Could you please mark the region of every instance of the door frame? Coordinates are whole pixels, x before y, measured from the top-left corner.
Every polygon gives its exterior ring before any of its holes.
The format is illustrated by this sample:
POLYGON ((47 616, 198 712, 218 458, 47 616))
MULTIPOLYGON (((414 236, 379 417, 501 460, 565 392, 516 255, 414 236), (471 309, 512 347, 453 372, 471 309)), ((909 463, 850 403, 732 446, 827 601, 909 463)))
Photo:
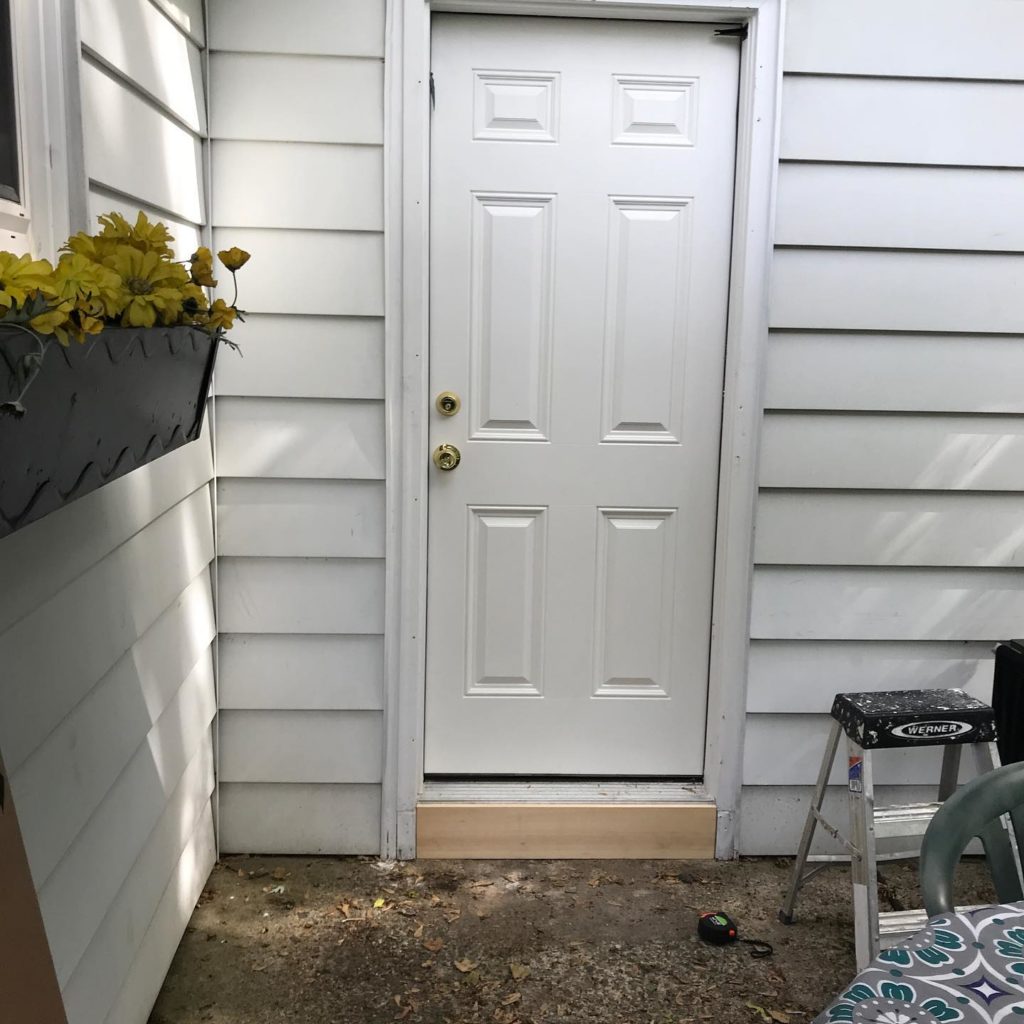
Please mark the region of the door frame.
POLYGON ((426 661, 428 440, 430 31, 432 12, 510 14, 724 23, 746 27, 748 34, 741 51, 732 257, 730 271, 703 788, 717 806, 716 856, 727 859, 735 855, 742 772, 753 557, 753 533, 762 406, 761 390, 768 335, 768 306, 778 152, 782 29, 785 0, 388 0, 385 31, 385 385, 387 448, 384 743, 382 773, 381 856, 411 858, 416 854, 416 806, 422 790, 426 661))

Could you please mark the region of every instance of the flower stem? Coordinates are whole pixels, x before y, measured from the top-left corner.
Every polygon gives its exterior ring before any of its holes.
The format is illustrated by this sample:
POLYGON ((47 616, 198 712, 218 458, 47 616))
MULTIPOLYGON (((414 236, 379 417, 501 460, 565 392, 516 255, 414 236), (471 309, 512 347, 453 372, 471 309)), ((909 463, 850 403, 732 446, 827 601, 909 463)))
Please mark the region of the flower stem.
POLYGON ((0 402, 0 409, 10 408, 16 415, 22 415, 25 411, 21 401, 41 371, 44 358, 49 346, 50 339, 43 340, 36 332, 17 323, 8 323, 2 326, 15 328, 33 339, 38 349, 37 357, 34 361, 35 365, 32 371, 25 380, 20 393, 12 400, 0 402))

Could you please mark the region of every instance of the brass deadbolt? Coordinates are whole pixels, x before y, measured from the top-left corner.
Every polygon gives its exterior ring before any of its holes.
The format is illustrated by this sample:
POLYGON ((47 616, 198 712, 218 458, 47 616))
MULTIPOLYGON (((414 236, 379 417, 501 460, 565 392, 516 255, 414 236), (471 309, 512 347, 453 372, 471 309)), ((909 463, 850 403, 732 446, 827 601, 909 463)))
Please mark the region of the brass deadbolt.
POLYGON ((439 394, 436 399, 435 406, 438 412, 442 415, 448 417, 456 415, 461 407, 461 400, 454 392, 446 391, 439 394))
POLYGON ((432 458, 435 465, 439 470, 446 471, 454 470, 459 464, 461 455, 457 447, 450 444, 441 444, 434 450, 432 458))

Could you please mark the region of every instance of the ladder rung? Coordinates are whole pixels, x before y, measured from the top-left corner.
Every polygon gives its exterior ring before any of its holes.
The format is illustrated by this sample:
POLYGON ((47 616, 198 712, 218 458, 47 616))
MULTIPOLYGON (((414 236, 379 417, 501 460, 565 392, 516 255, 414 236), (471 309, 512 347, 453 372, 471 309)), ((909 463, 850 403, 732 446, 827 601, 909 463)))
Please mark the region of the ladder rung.
POLYGON ((937 802, 895 806, 876 809, 874 816, 874 830, 877 838, 907 837, 923 835, 941 804, 937 802))
MULTIPOLYGON (((881 946, 886 947, 894 944, 917 933, 927 924, 928 918, 927 912, 921 909, 879 913, 879 934, 881 946)), ((983 905, 956 907, 956 912, 962 914, 981 909, 983 905)))
POLYGON ((899 911, 879 913, 879 933, 881 946, 889 946, 920 931, 927 924, 928 916, 924 909, 899 911))

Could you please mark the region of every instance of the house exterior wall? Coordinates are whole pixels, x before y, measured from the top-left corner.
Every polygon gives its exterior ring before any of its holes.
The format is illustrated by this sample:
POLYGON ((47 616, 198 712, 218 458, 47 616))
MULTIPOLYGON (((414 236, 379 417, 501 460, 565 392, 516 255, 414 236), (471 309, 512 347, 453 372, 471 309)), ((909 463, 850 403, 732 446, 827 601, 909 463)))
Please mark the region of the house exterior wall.
MULTIPOLYGON (((0 541, 0 703, 0 740, 70 1024, 128 1024, 145 1021, 188 919, 214 862, 212 721, 215 713, 212 646, 215 631, 210 569, 214 553, 211 486, 213 449, 208 435, 0 541)), ((205 215, 199 155, 205 121, 200 59, 204 28, 198 3, 139 0, 79 0, 78 18, 81 40, 80 78, 89 212, 143 209, 173 223, 182 255, 192 251, 205 215)))
MULTIPOLYGON (((785 48, 776 237, 758 506, 740 848, 747 854, 793 853, 824 743, 834 692, 924 686, 964 687, 982 698, 990 694, 992 641, 1020 634, 1024 615, 1024 538, 1019 493, 1024 487, 1022 450, 1024 295, 1024 137, 1012 128, 1024 119, 1023 9, 1005 0, 979 2, 789 0, 785 48)), ((913 787, 938 781, 934 756, 880 756, 877 776, 893 784, 883 799, 932 799, 913 787)), ((836 785, 829 799, 838 802, 846 791, 836 785)))
MULTIPOLYGON (((793 852, 823 742, 831 695, 842 689, 948 685, 988 694, 990 642, 1020 632, 1024 598, 1016 502, 1024 483, 1022 292, 1024 141, 1011 128, 1024 114, 1024 72, 1018 46, 1024 15, 1015 0, 905 0, 788 0, 774 279, 766 381, 740 847, 746 853, 793 852)), ((222 650, 222 837, 226 850, 365 852, 378 849, 383 670, 384 439, 381 300, 383 4, 378 0, 304 0, 285 9, 269 1, 212 0, 214 215, 218 238, 256 253, 243 278, 245 359, 223 361, 218 375, 222 650)), ((890 798, 917 797, 936 769, 926 758, 885 767, 890 798)))
POLYGON ((214 0, 210 3, 214 237, 218 247, 237 243, 254 255, 242 273, 240 303, 249 313, 236 333, 245 358, 224 358, 218 366, 216 404, 218 476, 221 748, 220 753, 220 840, 225 851, 297 853, 370 853, 379 850, 382 764, 385 498, 385 413, 383 401, 383 0, 214 0))

